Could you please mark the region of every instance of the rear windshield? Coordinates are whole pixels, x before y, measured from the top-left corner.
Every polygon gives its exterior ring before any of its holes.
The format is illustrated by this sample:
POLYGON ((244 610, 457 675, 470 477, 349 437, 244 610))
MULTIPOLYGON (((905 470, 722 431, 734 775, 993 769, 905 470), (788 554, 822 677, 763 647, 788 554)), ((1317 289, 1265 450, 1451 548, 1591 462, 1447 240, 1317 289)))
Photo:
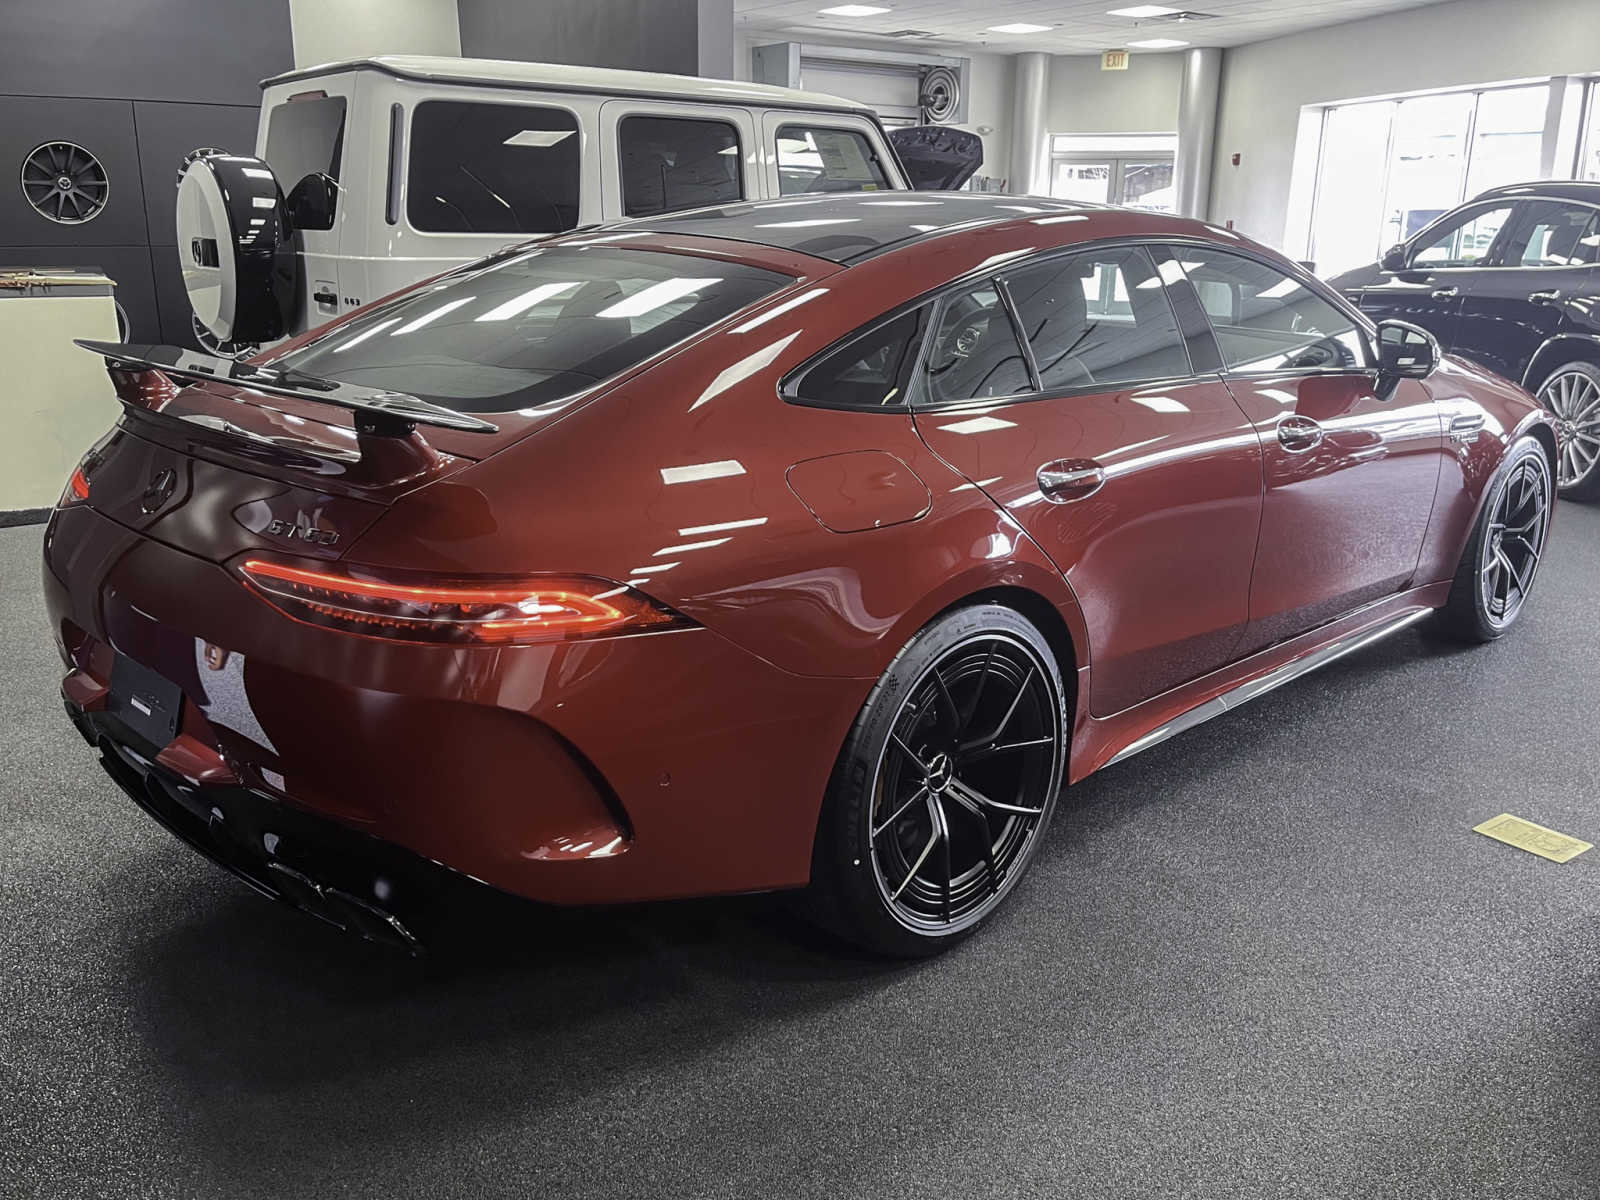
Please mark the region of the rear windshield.
POLYGON ((273 364, 320 377, 406 393, 465 412, 503 412, 546 404, 587 389, 793 282, 789 276, 745 265, 675 254, 591 246, 537 248, 514 254, 381 307, 273 364))
POLYGON ((265 157, 286 194, 307 175, 322 171, 337 180, 340 174, 346 109, 344 97, 310 94, 279 104, 270 112, 265 157))

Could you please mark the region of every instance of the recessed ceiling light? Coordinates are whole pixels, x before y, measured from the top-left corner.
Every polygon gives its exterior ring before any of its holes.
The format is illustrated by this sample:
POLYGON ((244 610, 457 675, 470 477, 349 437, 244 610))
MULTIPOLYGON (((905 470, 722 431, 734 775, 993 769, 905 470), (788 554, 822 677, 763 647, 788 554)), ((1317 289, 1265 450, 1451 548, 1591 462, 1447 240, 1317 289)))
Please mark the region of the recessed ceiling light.
POLYGON ((1190 45, 1188 41, 1166 38, 1158 38, 1139 41, 1128 42, 1129 48, 1147 49, 1151 50, 1176 48, 1190 45))
POLYGON ((846 4, 821 9, 820 14, 844 17, 864 17, 882 14, 891 11, 890 7, 856 4, 846 4))
POLYGON ((1158 5, 1137 5, 1115 10, 1109 10, 1108 15, 1120 16, 1135 19, 1143 19, 1174 14, 1181 10, 1158 5))
POLYGON ((1045 25, 1026 23, 1013 23, 1009 24, 987 27, 989 32, 997 32, 1005 34, 1028 34, 1048 31, 1052 27, 1045 25))

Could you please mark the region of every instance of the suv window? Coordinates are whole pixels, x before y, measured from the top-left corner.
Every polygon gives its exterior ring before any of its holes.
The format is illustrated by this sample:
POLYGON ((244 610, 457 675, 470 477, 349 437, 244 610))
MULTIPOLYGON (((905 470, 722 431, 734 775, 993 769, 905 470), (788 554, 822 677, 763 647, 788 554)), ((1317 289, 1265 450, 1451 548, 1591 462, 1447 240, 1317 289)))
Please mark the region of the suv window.
POLYGON ((929 401, 936 403, 1005 396, 1033 391, 1029 371, 1009 312, 992 283, 986 283, 948 298, 944 305, 926 369, 929 401))
POLYGON ((863 133, 855 130, 787 124, 777 130, 776 138, 780 193, 784 195, 809 193, 885 190, 889 188, 888 177, 871 143, 863 133))
POLYGON ((904 406, 931 305, 923 305, 862 333, 806 370, 791 393, 798 399, 812 403, 863 409, 904 406))
POLYGON ((405 392, 465 412, 503 412, 553 402, 590 388, 793 282, 790 276, 735 263, 633 249, 590 247, 541 247, 498 259, 415 291, 396 303, 372 307, 348 324, 282 358, 277 365, 332 379, 405 392))
POLYGON ((1238 373, 1261 373, 1291 370, 1361 370, 1373 363, 1367 339, 1351 317, 1297 280, 1262 262, 1226 251, 1182 245, 1173 249, 1194 287, 1209 318, 1225 365, 1238 373))
POLYGON ((337 180, 340 174, 346 110, 345 97, 312 95, 302 99, 292 99, 274 107, 269 116, 265 158, 286 194, 307 175, 322 172, 337 180))
POLYGON ((1103 384, 1123 384, 1182 376, 1191 373, 1187 352, 1164 287, 1146 251, 1131 247, 1076 254, 1051 260, 1004 276, 1036 363, 1042 388, 1048 391, 1103 384))
POLYGON ((1507 204, 1469 211, 1448 220, 1411 248, 1409 262, 1411 266, 1421 268, 1470 267, 1480 265, 1487 257, 1501 229, 1509 219, 1514 205, 1507 204))
POLYGON ((736 127, 724 121, 645 115, 623 117, 619 125, 618 138, 624 214, 634 218, 743 199, 741 145, 736 127))
POLYGON ((576 226, 578 219, 581 140, 576 115, 555 107, 425 100, 414 108, 407 188, 407 216, 418 231, 527 234, 559 232, 576 226))
POLYGON ((1549 200, 1536 200, 1525 204, 1516 230, 1508 241, 1505 260, 1508 264, 1529 267, 1554 267, 1587 265, 1597 262, 1596 210, 1582 205, 1549 200))

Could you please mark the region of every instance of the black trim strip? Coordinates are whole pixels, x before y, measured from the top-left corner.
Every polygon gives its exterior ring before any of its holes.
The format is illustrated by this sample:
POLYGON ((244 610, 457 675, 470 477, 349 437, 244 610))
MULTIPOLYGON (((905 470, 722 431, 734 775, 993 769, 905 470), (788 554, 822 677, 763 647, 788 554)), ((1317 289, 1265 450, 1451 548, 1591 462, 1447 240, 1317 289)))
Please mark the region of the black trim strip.
POLYGON ((52 511, 50 507, 15 510, 0 510, 0 528, 15 527, 47 523, 52 511))
POLYGON ((390 105, 389 154, 385 213, 386 224, 398 225, 400 204, 403 140, 403 106, 397 102, 390 105))

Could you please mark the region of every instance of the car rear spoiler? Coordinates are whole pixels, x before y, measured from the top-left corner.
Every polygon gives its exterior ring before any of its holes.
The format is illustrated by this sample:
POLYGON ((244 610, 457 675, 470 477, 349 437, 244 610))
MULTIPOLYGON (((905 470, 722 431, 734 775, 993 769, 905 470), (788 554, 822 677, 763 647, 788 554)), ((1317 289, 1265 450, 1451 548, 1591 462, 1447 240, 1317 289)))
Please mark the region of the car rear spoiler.
POLYGON ((126 344, 75 339, 75 345, 103 356, 109 370, 134 372, 157 371, 169 378, 190 383, 219 383, 273 395, 325 404, 353 412, 358 433, 383 437, 408 438, 419 425, 476 433, 497 433, 496 424, 402 393, 331 380, 266 365, 257 365, 168 345, 126 344))

